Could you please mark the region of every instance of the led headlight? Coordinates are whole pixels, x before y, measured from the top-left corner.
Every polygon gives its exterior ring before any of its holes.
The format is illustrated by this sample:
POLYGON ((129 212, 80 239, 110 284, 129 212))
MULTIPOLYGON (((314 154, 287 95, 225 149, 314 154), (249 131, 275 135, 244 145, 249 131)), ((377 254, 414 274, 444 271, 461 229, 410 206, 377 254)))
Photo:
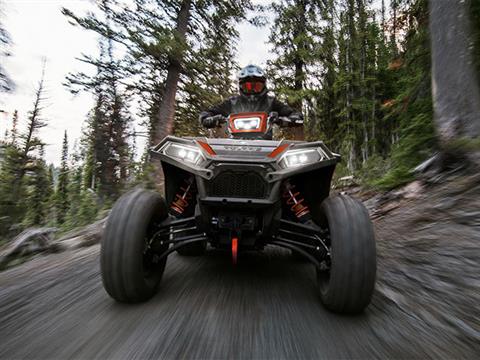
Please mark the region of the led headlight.
POLYGON ((239 118, 234 120, 234 125, 235 129, 240 130, 251 130, 258 129, 260 126, 260 118, 256 117, 251 117, 249 118, 239 118))
POLYGON ((291 150, 286 152, 280 159, 279 164, 282 168, 288 168, 300 166, 309 164, 314 163, 319 161, 323 158, 318 149, 304 149, 302 150, 291 150))
POLYGON ((194 164, 198 164, 203 157, 200 150, 194 147, 172 143, 168 143, 166 147, 164 148, 163 152, 167 155, 182 161, 185 161, 194 164))

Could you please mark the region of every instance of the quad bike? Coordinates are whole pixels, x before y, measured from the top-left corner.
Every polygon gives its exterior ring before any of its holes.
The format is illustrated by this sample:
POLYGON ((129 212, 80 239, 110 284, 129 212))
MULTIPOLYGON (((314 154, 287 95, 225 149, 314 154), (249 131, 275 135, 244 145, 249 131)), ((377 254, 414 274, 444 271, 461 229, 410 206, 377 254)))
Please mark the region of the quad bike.
POLYGON ((274 246, 289 249, 295 254, 309 260, 315 267, 320 298, 327 309, 340 313, 359 313, 369 304, 374 288, 376 272, 376 252, 373 228, 366 208, 358 201, 346 195, 329 196, 331 179, 340 156, 330 151, 323 142, 271 141, 273 124, 288 125, 290 119, 280 117, 275 113, 243 113, 231 115, 225 120, 229 139, 183 138, 169 136, 151 150, 151 154, 161 160, 165 181, 165 198, 154 192, 137 189, 122 196, 115 204, 109 216, 101 245, 101 271, 104 287, 111 297, 120 302, 140 302, 151 298, 155 293, 164 271, 168 255, 175 252, 181 255, 200 255, 205 252, 208 243, 211 247, 226 250, 235 264, 239 253, 274 246))

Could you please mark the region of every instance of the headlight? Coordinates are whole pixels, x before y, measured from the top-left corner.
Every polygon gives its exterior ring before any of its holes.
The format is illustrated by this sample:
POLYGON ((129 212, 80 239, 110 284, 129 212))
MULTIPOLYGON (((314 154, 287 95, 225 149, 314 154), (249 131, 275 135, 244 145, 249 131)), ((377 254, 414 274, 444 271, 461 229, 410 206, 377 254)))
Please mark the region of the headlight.
POLYGON ((256 117, 251 117, 249 118, 239 118, 234 120, 234 125, 235 129, 240 130, 251 130, 258 129, 260 126, 260 118, 256 117))
POLYGON ((300 166, 317 162, 323 158, 318 149, 305 149, 303 150, 291 150, 286 152, 280 159, 279 164, 282 168, 288 168, 300 166))
POLYGON ((168 143, 163 151, 167 155, 175 158, 179 160, 188 162, 194 164, 198 164, 203 157, 200 150, 196 148, 190 146, 182 145, 174 143, 168 143))

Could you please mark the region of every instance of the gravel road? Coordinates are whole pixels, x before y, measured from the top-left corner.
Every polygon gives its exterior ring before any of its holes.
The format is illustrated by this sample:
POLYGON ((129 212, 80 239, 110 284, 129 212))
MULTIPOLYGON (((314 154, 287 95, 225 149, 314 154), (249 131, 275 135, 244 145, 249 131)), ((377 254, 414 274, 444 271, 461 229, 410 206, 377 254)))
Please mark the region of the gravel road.
MULTIPOLYGON (((480 353, 480 334, 473 301, 470 321, 456 315, 455 309, 451 309, 451 317, 444 318, 428 307, 428 296, 445 285, 453 293, 465 290, 443 277, 436 286, 429 278, 422 283, 415 272, 408 272, 402 277, 402 270, 411 266, 406 260, 396 267, 391 243, 398 245, 402 238, 412 242, 412 234, 422 234, 415 226, 407 226, 405 218, 411 216, 413 205, 406 204, 391 212, 388 217, 376 219, 379 256, 378 284, 372 303, 364 314, 353 317, 333 315, 323 308, 316 293, 314 273, 311 265, 295 261, 286 251, 273 249, 257 254, 243 254, 234 268, 225 254, 212 251, 200 258, 170 257, 159 293, 151 301, 138 305, 120 305, 110 299, 103 289, 99 272, 99 246, 36 257, 28 262, 0 273, 0 358, 83 358, 152 358, 223 359, 244 358, 265 359, 328 358, 477 358, 480 353), (404 280, 411 285, 403 292, 391 284, 392 278, 397 284, 404 280), (420 301, 416 296, 422 294, 420 301)), ((475 282, 468 285, 476 297, 480 286, 477 274, 475 282)), ((478 246, 467 253, 478 256, 478 246)), ((420 267, 419 272, 424 276, 425 270, 420 267)), ((465 293, 465 305, 470 295, 465 293)), ((478 275, 478 257, 475 261, 478 275)))

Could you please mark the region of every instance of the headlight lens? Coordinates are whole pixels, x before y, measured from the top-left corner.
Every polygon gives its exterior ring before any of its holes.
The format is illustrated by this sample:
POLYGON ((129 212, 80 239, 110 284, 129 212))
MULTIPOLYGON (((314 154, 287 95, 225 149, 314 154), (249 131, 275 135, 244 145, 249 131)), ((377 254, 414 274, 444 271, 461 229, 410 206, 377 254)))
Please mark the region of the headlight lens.
POLYGON ((234 125, 235 129, 240 130, 251 130, 258 129, 260 126, 260 118, 256 117, 252 117, 248 118, 243 118, 235 119, 234 121, 234 125))
POLYGON ((322 156, 317 149, 306 149, 304 150, 295 150, 287 151, 282 157, 279 162, 279 165, 283 168, 288 168, 300 166, 317 162, 321 160, 322 156))
POLYGON ((200 150, 196 148, 189 146, 172 143, 168 143, 164 150, 164 153, 169 156, 173 157, 179 160, 188 162, 194 164, 198 164, 203 157, 200 150))

